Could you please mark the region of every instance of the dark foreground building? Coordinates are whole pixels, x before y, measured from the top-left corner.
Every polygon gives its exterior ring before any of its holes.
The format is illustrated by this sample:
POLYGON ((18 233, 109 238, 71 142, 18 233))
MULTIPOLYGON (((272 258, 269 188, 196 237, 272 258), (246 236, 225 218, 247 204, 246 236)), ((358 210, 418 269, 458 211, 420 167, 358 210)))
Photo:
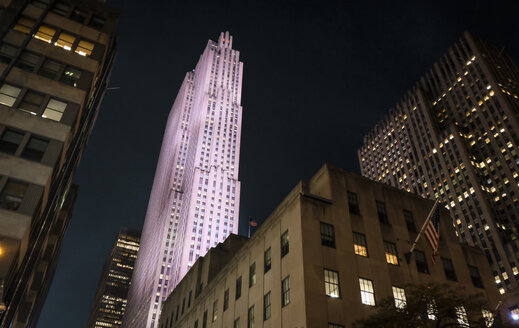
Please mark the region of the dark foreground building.
POLYGON ((364 143, 359 152, 360 166, 364 176, 413 192, 427 198, 441 200, 450 211, 458 237, 461 241, 483 249, 492 268, 495 283, 500 293, 507 295, 508 301, 503 305, 513 313, 519 311, 519 240, 519 69, 502 49, 465 33, 388 114, 364 139, 364 143))
POLYGON ((122 326, 122 321, 127 302, 127 297, 130 285, 134 267, 138 252, 141 233, 139 231, 124 227, 120 231, 117 240, 105 263, 87 326, 87 328, 102 328, 106 327, 117 328, 122 326))
POLYGON ((299 183, 249 240, 233 235, 200 258, 168 297, 161 312, 159 328, 189 328, 270 327, 351 327, 352 322, 370 315, 383 298, 394 296, 396 308, 406 302, 406 284, 447 283, 453 287, 465 287, 468 294, 482 293, 489 301, 487 309, 480 314, 489 318, 497 302, 497 292, 493 283, 490 268, 482 251, 459 243, 452 228, 449 212, 442 208, 440 212, 440 228, 442 238, 439 243, 439 257, 435 265, 431 261, 432 251, 423 237, 419 242, 409 264, 403 257, 409 249, 434 202, 381 183, 325 165, 307 182, 299 183))
POLYGON ((109 78, 114 57, 117 13, 101 2, 95 1, 7 0, 0 2, 0 253, 0 291, 2 307, 0 311, 0 327, 31 327, 35 326, 53 276, 61 244, 77 189, 70 185, 93 125, 109 78))

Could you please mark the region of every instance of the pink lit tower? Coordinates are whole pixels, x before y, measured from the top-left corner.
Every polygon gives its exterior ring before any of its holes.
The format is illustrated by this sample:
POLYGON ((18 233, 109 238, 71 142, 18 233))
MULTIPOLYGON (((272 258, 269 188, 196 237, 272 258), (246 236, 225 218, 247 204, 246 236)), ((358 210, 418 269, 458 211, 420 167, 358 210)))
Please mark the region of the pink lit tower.
POLYGON ((239 61, 239 51, 232 49, 232 37, 226 32, 220 34, 218 42, 209 40, 194 70, 187 73, 169 115, 144 224, 140 249, 136 263, 128 299, 128 304, 123 322, 123 327, 150 328, 158 324, 162 303, 197 259, 232 233, 238 233, 240 183, 238 176, 242 112, 241 98, 243 63, 239 61))

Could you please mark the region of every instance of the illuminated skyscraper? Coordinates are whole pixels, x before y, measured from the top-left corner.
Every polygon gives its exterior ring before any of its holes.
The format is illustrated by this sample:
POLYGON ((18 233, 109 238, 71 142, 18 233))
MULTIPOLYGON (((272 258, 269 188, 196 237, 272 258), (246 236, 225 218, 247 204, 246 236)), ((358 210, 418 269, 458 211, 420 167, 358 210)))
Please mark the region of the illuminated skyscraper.
POLYGON ((116 241, 105 263, 101 276, 94 302, 87 326, 87 328, 103 328, 105 327, 118 328, 122 326, 122 321, 127 303, 127 297, 131 281, 133 271, 139 248, 140 232, 135 230, 124 227, 120 231, 116 241))
POLYGON ((361 170, 363 175, 430 198, 440 199, 451 212, 454 226, 461 241, 477 246, 483 249, 492 268, 497 287, 502 294, 517 294, 519 290, 519 185, 519 98, 519 73, 517 67, 503 50, 465 33, 415 86, 364 139, 364 143, 359 152, 361 170))
POLYGON ((232 49, 232 36, 227 33, 221 33, 218 42, 209 41, 194 70, 187 73, 169 115, 144 224, 141 241, 141 245, 129 294, 128 306, 123 325, 127 327, 154 327, 160 315, 161 304, 197 259, 232 233, 237 233, 240 189, 238 173, 242 111, 240 104, 243 64, 239 60, 239 52, 232 49))

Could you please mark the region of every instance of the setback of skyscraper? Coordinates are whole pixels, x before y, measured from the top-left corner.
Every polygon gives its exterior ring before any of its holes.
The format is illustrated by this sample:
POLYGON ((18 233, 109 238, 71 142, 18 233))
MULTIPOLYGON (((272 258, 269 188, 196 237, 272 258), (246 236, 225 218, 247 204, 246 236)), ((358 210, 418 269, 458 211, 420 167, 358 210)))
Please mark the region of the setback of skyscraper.
POLYGON ((72 179, 95 121, 110 73, 115 52, 115 30, 118 14, 112 9, 100 1, 53 1, 49 0, 17 1, 0 1, 0 306, 0 327, 35 327, 53 276, 61 246, 78 188, 72 185, 72 179))
POLYGON ((127 302, 127 298, 136 259, 139 248, 140 235, 140 231, 124 227, 120 231, 114 246, 106 260, 101 276, 94 302, 90 315, 87 328, 102 328, 107 327, 118 328, 122 326, 122 321, 127 302))
POLYGON ((362 174, 374 180, 381 181, 426 197, 441 200, 450 211, 453 219, 453 225, 460 240, 483 249, 492 268, 495 281, 500 294, 511 294, 509 299, 516 299, 507 304, 512 312, 516 309, 519 290, 519 246, 518 242, 519 216, 519 135, 519 85, 519 73, 517 67, 503 50, 479 39, 466 32, 385 117, 364 139, 363 145, 358 152, 362 174))
POLYGON ((128 306, 123 323, 124 327, 155 328, 159 317, 162 303, 197 259, 232 233, 237 233, 240 189, 238 174, 242 111, 241 94, 243 63, 239 61, 239 52, 232 48, 233 37, 226 32, 220 34, 218 42, 209 41, 194 70, 187 73, 169 115, 142 233, 141 244, 129 294, 128 306))

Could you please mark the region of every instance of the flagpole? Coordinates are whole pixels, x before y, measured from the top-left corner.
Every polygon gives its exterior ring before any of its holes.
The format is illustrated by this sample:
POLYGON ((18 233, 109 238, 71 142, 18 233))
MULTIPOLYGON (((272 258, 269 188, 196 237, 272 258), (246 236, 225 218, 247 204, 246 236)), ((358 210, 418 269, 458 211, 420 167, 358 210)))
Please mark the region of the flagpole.
POLYGON ((411 247, 410 251, 409 252, 405 254, 405 257, 408 264, 410 261, 411 256, 420 238, 427 226, 439 202, 438 198, 432 208, 420 231, 411 247))

